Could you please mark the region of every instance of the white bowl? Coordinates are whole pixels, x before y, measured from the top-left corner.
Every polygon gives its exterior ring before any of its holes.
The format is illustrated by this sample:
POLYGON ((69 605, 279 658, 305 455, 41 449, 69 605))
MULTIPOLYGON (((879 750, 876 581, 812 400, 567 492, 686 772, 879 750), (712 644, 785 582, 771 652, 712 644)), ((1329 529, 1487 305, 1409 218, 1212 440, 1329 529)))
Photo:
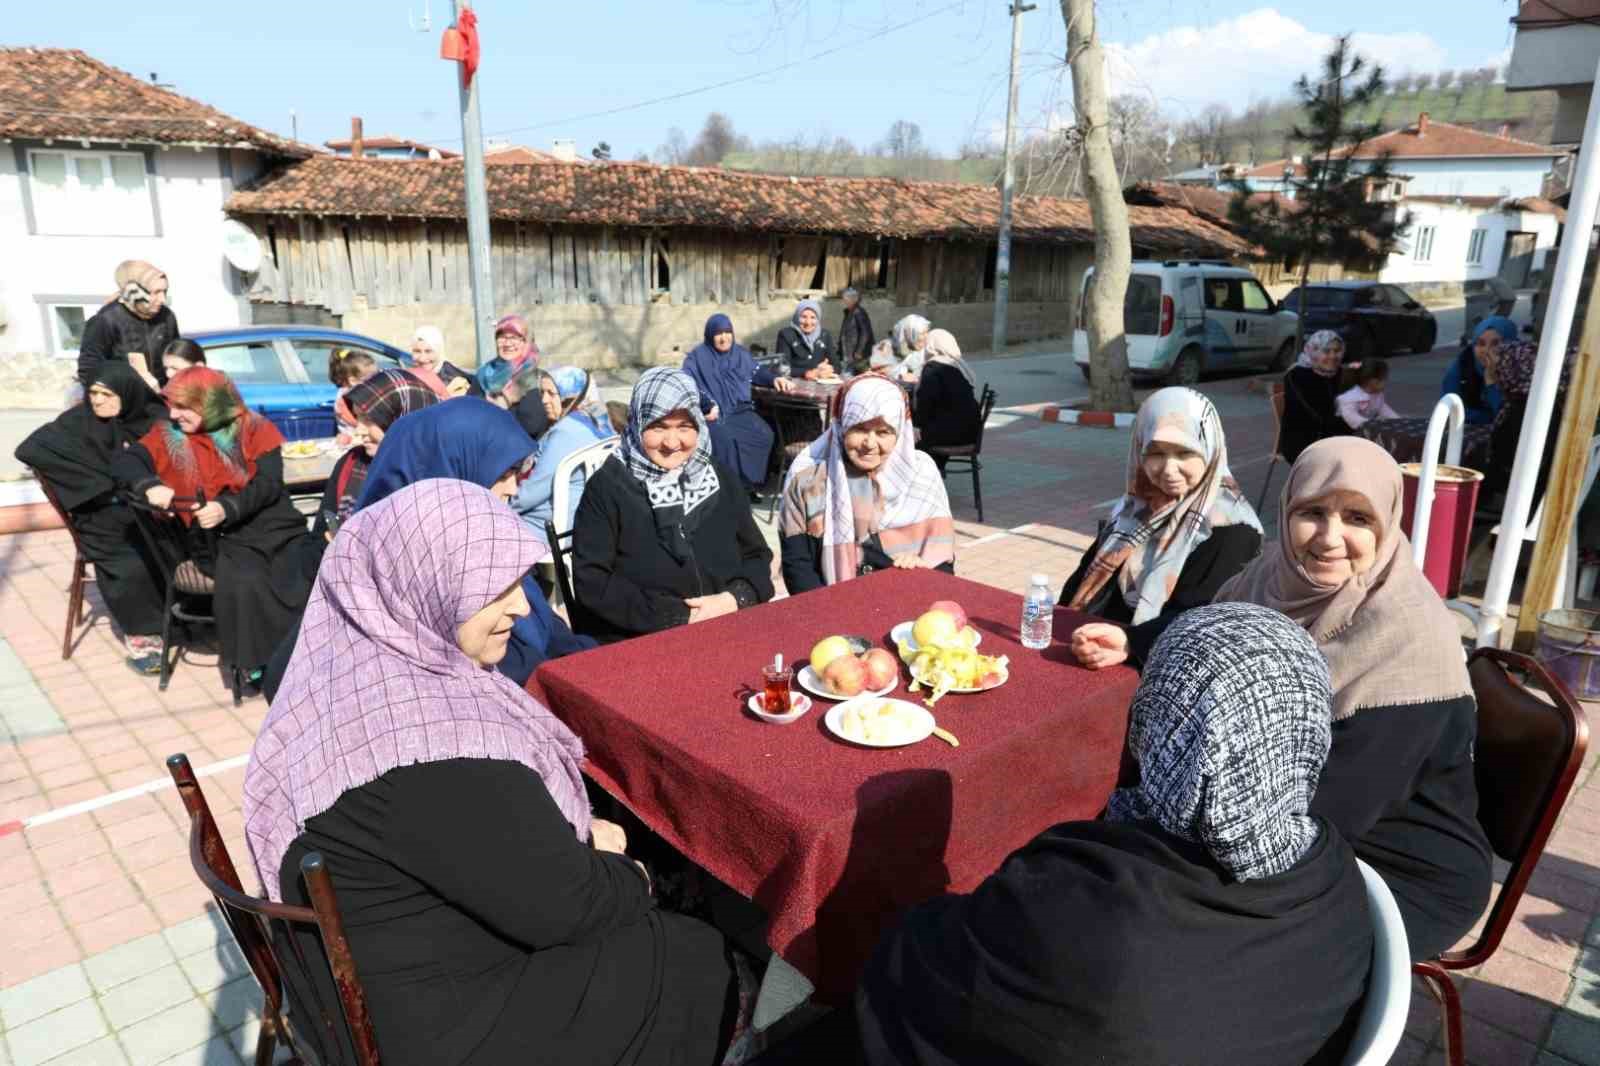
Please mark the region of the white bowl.
POLYGON ((809 697, 802 693, 790 693, 791 710, 788 714, 776 715, 767 713, 763 708, 763 693, 755 692, 748 699, 747 706, 751 713, 763 721, 775 724, 789 724, 799 719, 811 709, 812 703, 809 697))

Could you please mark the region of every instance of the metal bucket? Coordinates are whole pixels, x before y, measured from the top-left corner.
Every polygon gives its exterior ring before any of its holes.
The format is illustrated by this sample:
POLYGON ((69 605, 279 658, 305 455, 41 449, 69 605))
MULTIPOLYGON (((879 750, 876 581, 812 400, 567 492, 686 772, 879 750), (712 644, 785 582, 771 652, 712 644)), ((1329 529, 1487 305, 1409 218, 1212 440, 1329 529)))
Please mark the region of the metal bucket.
POLYGON ((1535 657, 1579 699, 1600 699, 1600 612, 1566 609, 1549 610, 1540 615, 1537 631, 1535 657))
MULTIPOLYGON (((1441 598, 1450 599, 1459 595, 1462 577, 1469 550, 1472 519, 1483 474, 1475 470, 1440 463, 1436 468, 1434 496, 1430 517, 1424 565, 1425 574, 1441 598)), ((1415 527, 1414 515, 1422 467, 1421 463, 1405 463, 1400 466, 1403 477, 1403 513, 1402 526, 1410 537, 1415 527)))

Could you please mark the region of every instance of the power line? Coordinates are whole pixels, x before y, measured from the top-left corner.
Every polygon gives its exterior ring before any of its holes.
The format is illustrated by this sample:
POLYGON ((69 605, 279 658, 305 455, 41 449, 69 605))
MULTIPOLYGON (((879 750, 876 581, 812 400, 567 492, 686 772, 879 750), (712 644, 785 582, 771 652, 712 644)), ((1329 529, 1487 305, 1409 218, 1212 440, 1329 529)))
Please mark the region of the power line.
MULTIPOLYGON (((886 27, 876 32, 820 52, 764 70, 715 83, 627 105, 514 128, 490 132, 485 135, 498 137, 534 131, 624 113, 737 85, 774 75, 799 66, 813 64, 815 61, 881 38, 938 16, 963 7, 965 0, 958 0, 918 17, 886 27)), ((459 137, 429 139, 443 143, 459 142, 459 137)))

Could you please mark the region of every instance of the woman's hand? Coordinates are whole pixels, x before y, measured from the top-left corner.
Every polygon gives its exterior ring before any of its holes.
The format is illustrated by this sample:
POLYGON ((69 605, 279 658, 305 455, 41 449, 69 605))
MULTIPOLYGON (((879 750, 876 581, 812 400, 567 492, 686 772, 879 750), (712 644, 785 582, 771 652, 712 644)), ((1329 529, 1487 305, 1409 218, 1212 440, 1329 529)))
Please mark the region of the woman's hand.
POLYGON ((902 569, 916 569, 929 568, 929 564, 917 553, 906 553, 892 557, 893 568, 902 569))
POLYGON ((1092 670, 1107 668, 1121 664, 1128 659, 1128 637, 1126 631, 1119 626, 1106 623, 1088 623, 1075 630, 1070 639, 1070 650, 1082 665, 1092 670))
POLYGON ((784 377, 779 377, 774 380, 773 385, 774 389, 781 393, 792 393, 795 388, 794 382, 790 378, 784 377))
POLYGON ((146 490, 145 497, 147 502, 153 507, 164 510, 169 509, 175 496, 175 490, 163 484, 158 484, 146 490))
POLYGON ((730 591, 708 596, 687 598, 685 602, 690 609, 690 624, 708 620, 735 612, 738 608, 737 600, 730 591))
POLYGON ((616 823, 597 818, 592 820, 591 831, 591 840, 593 848, 598 851, 620 854, 625 854, 627 841, 624 829, 616 823))
POLYGON ((713 404, 712 408, 705 416, 707 422, 712 422, 717 420, 720 414, 720 409, 719 405, 713 404))
POLYGON ((221 524, 227 517, 225 509, 219 502, 212 501, 195 511, 195 521, 204 529, 211 529, 221 524))

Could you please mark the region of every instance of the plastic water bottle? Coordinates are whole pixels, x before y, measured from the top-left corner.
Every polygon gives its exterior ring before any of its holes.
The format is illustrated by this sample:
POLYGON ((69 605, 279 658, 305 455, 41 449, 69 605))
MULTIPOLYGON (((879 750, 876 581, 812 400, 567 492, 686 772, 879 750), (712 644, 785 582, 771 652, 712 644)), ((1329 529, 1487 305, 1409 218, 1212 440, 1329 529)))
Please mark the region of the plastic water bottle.
POLYGON ((1036 573, 1031 575, 1023 607, 1020 628, 1021 642, 1025 648, 1040 650, 1049 647, 1052 638, 1054 599, 1049 589, 1049 577, 1045 574, 1036 573))

